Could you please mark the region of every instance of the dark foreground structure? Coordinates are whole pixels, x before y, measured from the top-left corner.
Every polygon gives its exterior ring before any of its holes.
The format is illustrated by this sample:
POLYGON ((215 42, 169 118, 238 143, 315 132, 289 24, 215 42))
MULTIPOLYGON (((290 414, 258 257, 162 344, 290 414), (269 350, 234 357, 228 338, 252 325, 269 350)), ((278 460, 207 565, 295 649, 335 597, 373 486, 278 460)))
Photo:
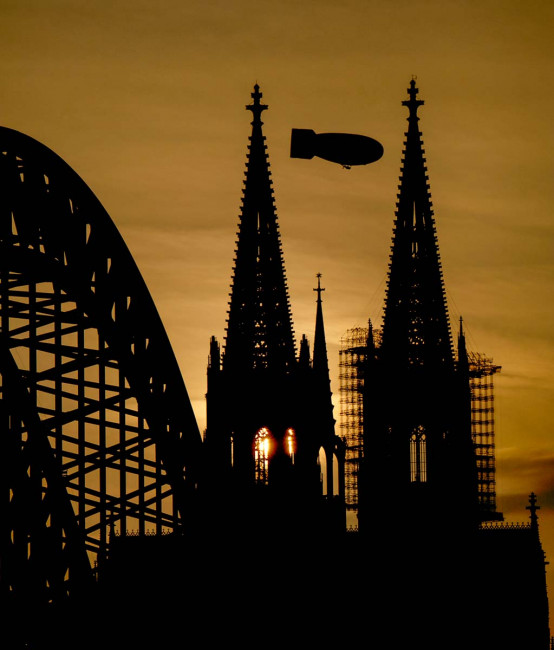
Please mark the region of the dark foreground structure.
POLYGON ((422 101, 412 80, 405 105, 409 112, 394 231, 383 327, 378 336, 370 326, 358 372, 363 391, 363 445, 357 476, 359 488, 359 529, 347 531, 345 496, 346 441, 336 435, 324 327, 321 278, 318 274, 313 352, 304 335, 297 351, 261 114, 267 107, 257 84, 247 107, 253 118, 234 264, 225 346, 212 337, 209 348, 206 434, 201 438, 177 364, 149 293, 115 226, 83 181, 49 149, 20 133, 0 128, 0 260, 1 488, 0 585, 4 618, 3 648, 98 648, 239 645, 243 647, 302 644, 342 647, 353 640, 388 648, 549 648, 548 600, 535 494, 529 498, 530 524, 507 525, 495 508, 472 428, 470 367, 462 325, 454 352, 418 114, 422 101))

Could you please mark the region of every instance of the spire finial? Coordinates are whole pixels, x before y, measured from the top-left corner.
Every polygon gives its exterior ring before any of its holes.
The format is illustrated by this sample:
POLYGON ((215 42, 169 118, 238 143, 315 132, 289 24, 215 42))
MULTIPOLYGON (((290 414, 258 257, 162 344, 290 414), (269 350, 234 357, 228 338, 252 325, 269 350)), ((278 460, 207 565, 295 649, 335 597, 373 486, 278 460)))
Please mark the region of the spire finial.
POLYGON ((264 110, 268 109, 268 105, 261 104, 260 100, 263 95, 259 90, 259 85, 256 83, 254 86, 254 92, 250 94, 253 99, 253 103, 245 106, 246 110, 252 111, 254 118, 252 124, 261 124, 261 114, 264 110))
POLYGON ((529 496, 529 501, 530 505, 526 506, 526 509, 530 511, 531 526, 534 530, 538 529, 538 521, 537 510, 541 509, 537 504, 537 498, 533 491, 529 496))
POLYGON ((323 288, 321 288, 321 279, 322 275, 321 273, 317 273, 316 275, 318 283, 318 284, 317 288, 312 289, 317 292, 318 292, 317 302, 319 303, 323 302, 321 300, 321 292, 326 290, 323 288))
POLYGON ((410 115, 408 119, 413 118, 417 118, 417 111, 418 107, 424 104, 424 101, 417 99, 417 95, 419 91, 416 85, 415 77, 411 77, 410 86, 407 90, 410 99, 402 102, 402 105, 409 107, 410 115))

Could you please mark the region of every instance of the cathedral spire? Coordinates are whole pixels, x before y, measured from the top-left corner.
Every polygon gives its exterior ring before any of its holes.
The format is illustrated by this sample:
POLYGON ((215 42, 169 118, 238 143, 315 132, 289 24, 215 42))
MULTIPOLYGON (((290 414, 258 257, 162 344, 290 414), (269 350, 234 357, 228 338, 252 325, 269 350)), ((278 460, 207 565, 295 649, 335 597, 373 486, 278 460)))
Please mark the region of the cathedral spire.
POLYGON ((413 78, 408 89, 408 99, 402 103, 409 111, 395 216, 384 316, 379 345, 373 354, 371 340, 368 344, 368 360, 364 368, 364 464, 360 486, 364 484, 359 515, 364 518, 365 499, 387 486, 391 501, 403 508, 403 515, 395 521, 388 519, 388 526, 424 527, 429 538, 461 525, 473 530, 477 520, 477 494, 474 450, 471 434, 471 405, 463 324, 458 341, 461 363, 456 366, 451 334, 423 144, 417 112, 423 104, 413 78))
POLYGON ((383 353, 390 359, 401 365, 435 367, 453 366, 453 352, 445 293, 421 131, 419 131, 417 109, 425 103, 417 98, 418 92, 414 78, 408 89, 409 99, 401 103, 409 109, 408 122, 398 196, 383 328, 383 353))
POLYGON ((266 144, 262 129, 261 113, 269 107, 261 102, 262 94, 257 83, 251 96, 254 101, 245 108, 253 113, 252 129, 248 154, 237 243, 223 365, 226 370, 265 370, 289 373, 295 362, 295 344, 282 251, 266 144))

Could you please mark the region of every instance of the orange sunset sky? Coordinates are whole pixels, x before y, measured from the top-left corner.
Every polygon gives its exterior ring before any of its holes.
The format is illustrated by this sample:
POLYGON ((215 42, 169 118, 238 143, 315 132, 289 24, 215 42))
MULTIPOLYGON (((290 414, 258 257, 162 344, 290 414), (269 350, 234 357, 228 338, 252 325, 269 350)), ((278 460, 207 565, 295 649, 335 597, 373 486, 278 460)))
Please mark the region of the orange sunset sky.
MULTIPOLYGON (((503 369, 496 379, 497 490, 499 507, 508 521, 527 521, 527 495, 533 490, 539 497, 541 534, 548 559, 554 563, 554 137, 554 4, 549 0, 388 0, 297 1, 95 0, 0 0, 0 124, 26 133, 54 150, 84 179, 108 211, 129 246, 153 296, 176 353, 201 430, 205 427, 206 368, 210 335, 223 338, 251 114, 243 109, 257 81, 269 108, 264 119, 296 334, 313 339, 315 312, 315 273, 322 272, 325 322, 337 418, 339 341, 349 327, 380 323, 407 111, 401 104, 413 74, 425 104, 420 114, 450 313, 454 325, 463 316, 470 349, 491 356, 503 369), (289 158, 291 128, 360 133, 380 140, 386 152, 379 162, 347 171, 326 161, 289 158)), ((554 569, 548 569, 551 610, 554 599, 554 569)))

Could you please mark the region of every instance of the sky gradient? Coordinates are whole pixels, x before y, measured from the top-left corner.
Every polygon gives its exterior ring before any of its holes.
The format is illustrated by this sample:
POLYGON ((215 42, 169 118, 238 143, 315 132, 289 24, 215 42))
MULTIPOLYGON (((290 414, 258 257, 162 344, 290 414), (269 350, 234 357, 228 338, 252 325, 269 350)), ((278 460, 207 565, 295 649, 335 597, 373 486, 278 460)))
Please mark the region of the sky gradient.
POLYGON ((553 129, 554 99, 554 5, 546 0, 469 0, 329 1, 184 1, 31 0, 24 2, 0 0, 1 123, 43 142, 74 168, 102 202, 126 241, 153 296, 177 356, 201 430, 205 427, 206 368, 210 335, 223 338, 251 115, 244 108, 257 81, 270 110, 263 113, 296 334, 314 340, 316 272, 322 273, 325 324, 338 417, 338 349, 347 328, 380 323, 407 111, 401 104, 413 74, 426 105, 419 109, 451 320, 463 316, 469 349, 489 355, 503 369, 496 379, 497 503, 508 521, 527 521, 527 494, 539 494, 541 535, 548 559, 554 564, 554 185, 553 129), (386 153, 378 163, 348 171, 326 161, 289 158, 291 128, 360 133, 380 140, 386 153))

